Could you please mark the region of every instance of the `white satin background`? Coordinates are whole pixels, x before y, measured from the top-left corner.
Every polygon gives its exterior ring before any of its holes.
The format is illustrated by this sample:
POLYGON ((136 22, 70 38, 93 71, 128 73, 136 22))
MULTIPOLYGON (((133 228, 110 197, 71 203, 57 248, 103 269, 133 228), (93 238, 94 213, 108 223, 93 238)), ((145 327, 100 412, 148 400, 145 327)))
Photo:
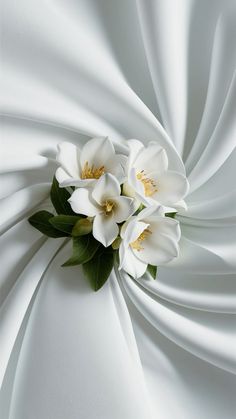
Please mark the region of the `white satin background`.
POLYGON ((0 171, 1 275, 1 419, 18 419, 234 419, 236 409, 236 347, 235 324, 236 302, 236 194, 235 177, 236 155, 236 84, 235 75, 236 53, 236 4, 234 0, 97 0, 1 0, 2 41, 1 120, 1 160, 0 171), (61 240, 46 239, 28 224, 27 219, 37 208, 49 208, 48 194, 55 167, 56 144, 64 140, 81 144, 96 135, 110 136, 121 150, 125 148, 125 139, 136 138, 143 141, 158 140, 168 151, 171 168, 184 171, 179 155, 183 159, 191 187, 187 198, 188 212, 178 215, 182 232, 180 257, 168 266, 159 268, 156 282, 148 278, 135 281, 124 275, 120 278, 114 271, 105 286, 97 293, 92 292, 79 267, 61 268, 61 264, 70 254, 70 244, 61 240))

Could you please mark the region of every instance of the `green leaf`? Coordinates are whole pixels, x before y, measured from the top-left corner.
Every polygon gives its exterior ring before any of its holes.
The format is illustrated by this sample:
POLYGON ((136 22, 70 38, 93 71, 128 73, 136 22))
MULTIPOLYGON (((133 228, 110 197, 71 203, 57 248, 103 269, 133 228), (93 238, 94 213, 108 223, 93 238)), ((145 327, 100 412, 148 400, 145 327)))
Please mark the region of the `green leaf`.
POLYGON ((60 188, 58 182, 54 176, 51 188, 50 195, 51 200, 53 205, 55 209, 58 214, 75 215, 68 201, 70 197, 70 193, 64 188, 60 188))
POLYGON ((165 216, 171 218, 173 218, 174 219, 177 213, 178 212, 171 212, 169 213, 165 213, 165 216))
POLYGON ((73 239, 73 253, 70 259, 65 262, 62 266, 63 267, 78 265, 84 263, 88 262, 94 255, 98 249, 101 245, 99 242, 94 239, 92 235, 85 235, 87 236, 75 237, 73 239))
POLYGON ((107 280, 110 274, 114 264, 113 256, 113 252, 111 248, 103 248, 99 250, 91 260, 83 265, 84 274, 88 279, 93 290, 98 291, 104 284, 107 280))
POLYGON ((72 232, 72 230, 77 221, 80 220, 80 216, 66 215, 59 215, 52 217, 49 221, 52 226, 58 230, 71 234, 72 232))
POLYGON ((68 234, 64 232, 61 232, 56 229, 51 225, 49 221, 53 216, 53 214, 47 211, 43 210, 38 212, 31 216, 28 220, 30 224, 41 232, 49 237, 56 238, 68 236, 68 234))
POLYGON ((157 270, 157 266, 154 266, 149 264, 147 268, 147 270, 151 275, 153 278, 154 279, 156 279, 157 270))

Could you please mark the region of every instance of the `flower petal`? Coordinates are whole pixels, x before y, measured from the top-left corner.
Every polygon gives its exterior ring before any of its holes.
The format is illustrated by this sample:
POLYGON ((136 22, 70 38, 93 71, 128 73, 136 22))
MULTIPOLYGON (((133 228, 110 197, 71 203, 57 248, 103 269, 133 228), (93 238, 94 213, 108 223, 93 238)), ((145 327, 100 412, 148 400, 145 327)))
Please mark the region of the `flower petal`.
POLYGON ((130 139, 129 141, 128 139, 129 153, 128 164, 131 169, 133 166, 133 164, 137 157, 139 153, 144 147, 143 143, 138 140, 134 139, 130 139))
POLYGON ((189 188, 189 184, 187 178, 183 175, 173 171, 168 171, 161 173, 153 173, 150 175, 155 182, 157 186, 157 192, 151 197, 162 204, 167 205, 172 205, 181 200, 187 193, 189 188))
POLYGON ((137 216, 137 220, 144 220, 149 219, 150 216, 157 216, 159 217, 164 216, 164 210, 162 206, 157 204, 158 203, 153 203, 155 204, 151 206, 143 209, 137 216))
POLYGON ((117 180, 114 176, 108 173, 106 173, 97 181, 95 186, 92 192, 92 195, 93 199, 101 205, 104 201, 105 200, 110 198, 119 196, 121 191, 119 182, 117 180))
POLYGON ((74 212, 80 214, 89 216, 93 217, 101 211, 99 207, 91 200, 91 193, 89 189, 83 188, 79 188, 73 192, 71 196, 68 200, 74 212))
POLYGON ((146 240, 142 242, 143 249, 139 251, 133 249, 136 256, 142 261, 149 264, 156 266, 169 262, 178 256, 179 248, 178 244, 175 240, 168 236, 163 235, 157 236, 152 235, 153 237, 146 240))
POLYGON ((56 158, 56 160, 60 163, 62 167, 68 174, 69 175, 74 178, 79 178, 79 172, 80 174, 79 165, 79 149, 73 144, 68 142, 64 142, 58 145, 58 152, 56 158))
POLYGON ((127 181, 123 183, 122 188, 122 194, 129 197, 134 198, 135 198, 136 194, 135 189, 127 182, 129 181, 127 181))
POLYGON ((147 268, 147 263, 143 262, 136 257, 130 248, 126 248, 121 244, 119 251, 120 264, 119 269, 119 270, 123 269, 125 271, 134 278, 136 279, 141 277, 145 272, 147 268))
POLYGON ((168 158, 165 149, 159 146, 159 145, 152 142, 140 152, 139 153, 134 163, 135 168, 139 171, 144 170, 147 175, 151 172, 157 171, 160 173, 167 170, 168 166, 168 158))
POLYGON ((140 235, 149 225, 141 221, 137 221, 136 217, 131 217, 130 221, 127 221, 127 222, 123 224, 120 234, 122 239, 124 240, 125 245, 128 245, 137 239, 140 235))
MULTIPOLYGON (((105 138, 94 138, 88 141, 83 147, 81 151, 80 158, 80 162, 82 169, 87 161, 90 166, 94 166, 95 168, 99 168, 106 165, 106 161, 107 162, 115 156, 115 150, 113 144, 108 137, 105 138)), ((107 171, 106 166, 104 171, 107 171)))
POLYGON ((172 218, 166 217, 151 216, 147 219, 150 224, 150 228, 154 236, 161 235, 163 234, 170 237, 178 242, 180 240, 181 234, 180 226, 179 221, 172 218))
POLYGON ((55 176, 57 180, 61 187, 62 186, 68 186, 68 182, 70 182, 72 178, 71 177, 62 167, 59 167, 56 171, 55 176), (64 184, 65 183, 67 184, 64 184))
POLYGON ((136 208, 135 201, 134 199, 123 196, 120 196, 112 200, 115 204, 115 209, 113 213, 113 217, 116 222, 120 223, 126 220, 134 213, 136 208))
POLYGON ((77 178, 77 179, 70 176, 68 174, 63 168, 59 167, 56 171, 55 176, 61 188, 62 187, 74 186, 79 187, 86 187, 91 184, 91 183, 95 181, 92 179, 81 180, 77 178))
POLYGON ((183 213, 188 210, 188 207, 185 201, 183 200, 181 200, 175 203, 175 207, 177 211, 183 213))
POLYGON ((119 231, 119 229, 112 216, 107 216, 103 214, 97 214, 95 218, 93 224, 93 236, 106 247, 107 247, 115 240, 118 235, 119 231))
POLYGON ((137 175, 136 170, 137 169, 133 168, 129 171, 128 178, 128 184, 135 190, 139 197, 142 201, 145 196, 145 191, 143 183, 139 180, 137 179, 137 175))
POLYGON ((122 154, 117 155, 115 154, 114 156, 105 162, 105 165, 106 171, 114 175, 118 180, 120 184, 123 183, 124 183, 126 176, 126 168, 127 160, 128 160, 127 156, 121 155, 122 154))

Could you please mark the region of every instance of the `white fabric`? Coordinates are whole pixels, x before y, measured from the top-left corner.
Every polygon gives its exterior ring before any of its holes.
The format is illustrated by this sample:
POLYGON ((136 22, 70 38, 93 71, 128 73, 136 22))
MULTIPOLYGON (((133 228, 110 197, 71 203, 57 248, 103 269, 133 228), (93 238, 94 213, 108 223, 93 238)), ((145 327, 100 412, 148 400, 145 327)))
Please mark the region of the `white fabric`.
POLYGON ((136 0, 20 0, 1 0, 1 17, 3 28, 1 99, 2 126, 0 175, 1 271, 1 415, 2 419, 213 419, 234 419, 236 409, 235 387, 236 357, 235 315, 236 311, 236 190, 235 186, 236 144, 236 83, 235 74, 236 52, 236 5, 234 0, 136 0), (155 282, 148 277, 137 282, 113 272, 108 283, 97 293, 92 292, 79 267, 61 268, 61 264, 69 257, 72 245, 61 240, 45 239, 27 223, 27 218, 38 208, 50 208, 47 200, 50 182, 57 165, 55 161, 56 145, 64 140, 82 145, 92 136, 108 136, 114 139, 118 153, 126 148, 126 139, 135 138, 145 142, 156 141, 167 150, 170 170, 185 172, 179 156, 183 157, 191 189, 186 199, 189 212, 179 215, 182 233, 180 255, 177 260, 158 270, 158 278, 155 282))

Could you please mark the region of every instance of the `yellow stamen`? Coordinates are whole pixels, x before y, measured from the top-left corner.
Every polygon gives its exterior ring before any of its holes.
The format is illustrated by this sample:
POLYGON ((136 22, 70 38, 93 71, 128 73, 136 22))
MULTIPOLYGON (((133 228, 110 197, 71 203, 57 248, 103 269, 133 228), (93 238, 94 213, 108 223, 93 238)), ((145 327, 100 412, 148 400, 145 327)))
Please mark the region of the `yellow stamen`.
POLYGON ((94 167, 94 165, 93 165, 90 167, 88 163, 88 161, 87 160, 82 171, 81 175, 81 179, 99 179, 105 172, 105 168, 106 167, 102 166, 98 168, 94 167))
POLYGON ((138 181, 139 180, 143 183, 145 192, 145 196, 152 196, 156 191, 157 193, 157 187, 153 179, 147 177, 143 169, 141 172, 137 173, 136 177, 137 177, 138 181))
POLYGON ((112 201, 106 200, 104 204, 103 203, 103 208, 106 215, 109 215, 113 210, 115 206, 115 203, 112 201))
POLYGON ((144 249, 141 244, 144 240, 146 240, 149 235, 153 233, 151 232, 148 228, 144 230, 140 235, 134 242, 130 243, 130 246, 135 250, 140 251, 144 249))

